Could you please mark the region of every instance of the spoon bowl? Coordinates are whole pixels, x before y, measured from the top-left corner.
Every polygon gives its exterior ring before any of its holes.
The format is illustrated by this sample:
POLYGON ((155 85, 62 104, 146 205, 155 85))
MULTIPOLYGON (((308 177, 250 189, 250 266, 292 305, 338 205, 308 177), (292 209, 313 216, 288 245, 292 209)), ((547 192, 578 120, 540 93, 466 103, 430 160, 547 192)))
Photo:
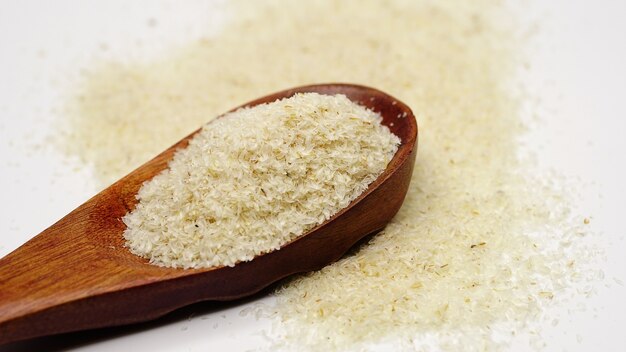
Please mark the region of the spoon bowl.
POLYGON ((251 295, 277 281, 290 275, 319 269, 337 260, 362 238, 381 230, 399 210, 409 186, 417 148, 417 126, 413 113, 404 103, 376 89, 352 84, 324 84, 299 87, 279 92, 250 102, 241 107, 271 102, 302 92, 316 92, 322 94, 344 94, 351 100, 381 114, 385 125, 401 139, 401 145, 383 173, 356 199, 328 220, 275 251, 258 256, 247 262, 241 262, 232 267, 193 269, 178 269, 153 266, 145 259, 130 253, 124 245, 122 217, 135 207, 137 193, 142 184, 165 169, 177 149, 185 148, 196 131, 101 192, 17 249, 0 260, 0 344, 48 335, 152 320, 180 307, 204 300, 226 301, 251 295))

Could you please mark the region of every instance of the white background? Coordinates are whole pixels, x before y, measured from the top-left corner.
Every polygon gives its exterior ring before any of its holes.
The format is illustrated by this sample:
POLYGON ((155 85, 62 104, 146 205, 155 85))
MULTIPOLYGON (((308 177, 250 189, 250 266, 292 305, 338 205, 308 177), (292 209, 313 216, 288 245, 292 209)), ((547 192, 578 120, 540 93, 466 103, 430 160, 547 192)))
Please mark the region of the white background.
MULTIPOLYGON (((54 149, 46 146, 45 136, 53 124, 65 91, 63 77, 74 77, 95 58, 148 57, 216 30, 225 19, 221 1, 169 1, 14 1, 0 1, 0 256, 6 255, 94 194, 95 186, 90 179, 90 171, 79 167, 68 169, 54 149)), ((626 1, 559 1, 516 4, 524 21, 539 23, 539 34, 531 46, 531 70, 526 79, 533 93, 542 97, 543 118, 527 140, 538 148, 540 164, 577 179, 581 187, 571 191, 584 194, 579 209, 592 218, 592 225, 601 235, 595 240, 606 249, 606 259, 600 263, 607 278, 597 285, 597 294, 580 306, 576 302, 553 313, 564 317, 557 327, 545 327, 547 351, 626 351, 626 288, 617 282, 626 282, 626 245, 624 239, 626 160, 626 105, 626 20, 626 1)), ((258 296, 245 301, 228 304, 203 303, 183 309, 155 322, 128 327, 78 333, 19 344, 1 350, 66 350, 77 351, 142 350, 161 351, 249 350, 267 345, 260 331, 270 323, 238 315, 241 310, 268 297, 258 296)), ((513 344, 512 349, 521 351, 529 349, 521 340, 513 344)))

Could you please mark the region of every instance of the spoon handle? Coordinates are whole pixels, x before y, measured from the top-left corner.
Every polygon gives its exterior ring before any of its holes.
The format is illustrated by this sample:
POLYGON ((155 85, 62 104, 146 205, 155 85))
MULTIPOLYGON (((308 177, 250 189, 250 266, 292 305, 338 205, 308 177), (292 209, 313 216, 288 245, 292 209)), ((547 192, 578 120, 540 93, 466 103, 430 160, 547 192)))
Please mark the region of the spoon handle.
MULTIPOLYGON (((59 325, 67 325, 64 315, 71 302, 84 301, 80 314, 74 314, 69 325, 85 324, 90 320, 100 320, 102 307, 86 303, 85 298, 99 296, 116 289, 120 283, 120 278, 129 279, 124 267, 115 262, 114 257, 115 245, 92 240, 103 232, 115 232, 116 228, 106 228, 95 224, 93 220, 98 210, 93 200, 86 203, 16 250, 0 260, 0 343, 67 330, 59 325)), ((77 305, 72 303, 72 310, 77 305)))
POLYGON ((130 304, 114 312, 106 302, 120 298, 122 294, 129 295, 125 290, 159 281, 164 277, 177 277, 167 269, 153 267, 141 259, 128 253, 124 246, 122 233, 125 227, 121 220, 135 200, 134 196, 144 180, 151 177, 165 168, 176 147, 184 146, 185 141, 181 141, 132 173, 101 192, 17 249, 0 260, 0 344, 38 336, 144 320, 158 313, 138 311, 143 305, 133 306, 133 296, 124 297, 130 304))

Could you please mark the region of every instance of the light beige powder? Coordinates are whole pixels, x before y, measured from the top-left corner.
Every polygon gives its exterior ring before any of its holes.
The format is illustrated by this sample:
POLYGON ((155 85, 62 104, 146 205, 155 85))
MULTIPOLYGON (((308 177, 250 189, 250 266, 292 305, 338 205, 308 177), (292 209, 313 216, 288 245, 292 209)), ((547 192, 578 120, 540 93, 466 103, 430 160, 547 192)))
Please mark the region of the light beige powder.
POLYGON ((546 307, 562 299, 566 288, 587 277, 580 267, 590 253, 577 244, 586 231, 582 221, 573 220, 567 209, 569 200, 547 178, 530 176, 528 162, 518 160, 519 140, 523 128, 514 77, 522 64, 518 36, 512 31, 515 21, 498 0, 452 2, 430 1, 260 1, 230 4, 232 19, 219 36, 195 43, 161 60, 149 63, 111 64, 93 69, 79 88, 81 99, 71 103, 69 149, 94 165, 103 182, 110 182, 206 122, 207 118, 251 99, 287 87, 317 82, 346 81, 374 86, 400 98, 415 110, 421 130, 416 170, 404 205, 390 225, 370 242, 341 261, 318 272, 291 280, 276 292, 277 304, 269 309, 277 323, 274 333, 284 345, 301 349, 330 350, 392 338, 413 347, 432 337, 443 350, 495 350, 528 329, 526 325, 543 315, 546 307))
POLYGON ((334 96, 306 93, 255 107, 239 109, 205 125, 190 141, 187 148, 177 151, 166 170, 143 184, 137 195, 139 202, 134 210, 122 218, 127 227, 123 234, 132 253, 148 258, 152 264, 169 267, 190 268, 232 266, 241 261, 248 261, 261 254, 276 250, 327 220, 354 200, 382 173, 397 150, 400 140, 384 126, 380 115, 353 102, 343 95, 334 96))

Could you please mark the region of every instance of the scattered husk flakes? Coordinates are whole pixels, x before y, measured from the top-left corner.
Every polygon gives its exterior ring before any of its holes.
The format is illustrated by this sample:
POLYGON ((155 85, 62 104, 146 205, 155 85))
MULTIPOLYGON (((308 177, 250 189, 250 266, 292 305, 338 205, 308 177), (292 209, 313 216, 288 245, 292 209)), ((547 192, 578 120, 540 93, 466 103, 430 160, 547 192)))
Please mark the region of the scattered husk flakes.
POLYGON ((387 340, 403 349, 499 350, 544 315, 547 308, 564 298, 570 287, 589 278, 582 266, 592 254, 579 243, 586 230, 584 222, 570 213, 570 199, 546 176, 532 172, 533 164, 518 157, 524 126, 520 108, 522 93, 516 88, 515 75, 522 64, 521 45, 513 17, 499 0, 453 2, 427 1, 264 1, 228 3, 230 19, 221 32, 151 62, 103 64, 90 70, 77 89, 79 98, 69 103, 66 150, 92 164, 103 185, 111 182, 219 114, 248 100, 288 87, 319 82, 351 82, 373 86, 394 95, 413 108, 420 127, 419 153, 411 186, 403 207, 387 228, 332 266, 287 281, 275 293, 276 305, 256 309, 258 314, 272 316, 276 323, 270 334, 276 346, 315 350, 357 349, 387 340))

